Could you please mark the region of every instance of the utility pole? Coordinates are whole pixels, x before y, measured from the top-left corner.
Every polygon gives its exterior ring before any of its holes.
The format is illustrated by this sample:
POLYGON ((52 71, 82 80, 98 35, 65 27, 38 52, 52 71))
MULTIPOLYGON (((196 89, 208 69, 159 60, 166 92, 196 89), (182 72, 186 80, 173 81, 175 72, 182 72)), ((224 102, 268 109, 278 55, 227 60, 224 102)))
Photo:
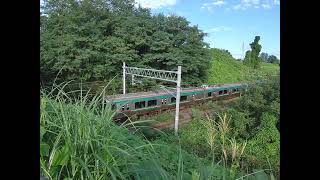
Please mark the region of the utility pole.
POLYGON ((125 81, 126 77, 125 66, 125 62, 123 62, 123 94, 126 94, 126 85, 125 81))
POLYGON ((135 85, 134 79, 134 75, 132 75, 132 85, 135 85))
POLYGON ((177 80, 177 88, 176 103, 176 107, 175 122, 175 135, 178 135, 178 130, 179 116, 179 112, 180 96, 180 92, 181 76, 181 66, 178 66, 178 70, 177 75, 178 75, 177 80))
POLYGON ((161 80, 166 81, 173 82, 177 84, 176 91, 177 89, 176 98, 176 106, 175 125, 175 134, 178 135, 179 112, 180 99, 181 83, 181 66, 178 66, 178 70, 176 71, 169 71, 163 70, 149 69, 133 67, 127 67, 125 66, 125 62, 123 62, 123 94, 125 94, 125 79, 126 75, 124 74, 130 74, 133 76, 145 77, 148 78, 161 80))

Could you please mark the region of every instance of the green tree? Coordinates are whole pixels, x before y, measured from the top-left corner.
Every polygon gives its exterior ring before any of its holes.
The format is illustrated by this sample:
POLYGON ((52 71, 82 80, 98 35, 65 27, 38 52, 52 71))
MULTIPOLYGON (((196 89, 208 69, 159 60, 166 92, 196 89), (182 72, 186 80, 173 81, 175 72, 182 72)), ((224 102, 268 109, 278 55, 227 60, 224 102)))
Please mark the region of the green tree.
POLYGON ((259 43, 260 39, 260 36, 255 36, 255 37, 254 41, 250 44, 251 50, 252 51, 247 51, 246 54, 244 61, 244 65, 245 64, 256 69, 260 67, 260 63, 261 61, 259 57, 258 57, 262 47, 259 43))
POLYGON ((268 60, 268 64, 269 63, 279 64, 279 60, 276 56, 272 55, 270 57, 269 55, 267 62, 268 60))
POLYGON ((243 63, 246 65, 251 66, 252 64, 252 57, 251 59, 252 54, 251 56, 251 51, 249 50, 247 51, 246 52, 245 57, 243 63))
POLYGON ((267 53, 263 52, 262 52, 259 57, 259 59, 260 57, 263 62, 268 62, 269 55, 267 53))
POLYGON ((175 70, 178 65, 182 65, 182 82, 189 83, 195 82, 199 85, 206 80, 210 62, 208 46, 202 39, 207 35, 197 28, 197 26, 190 26, 188 21, 184 18, 179 16, 173 15, 167 17, 162 14, 152 15, 149 9, 134 6, 134 0, 85 0, 81 1, 73 0, 47 0, 42 9, 40 28, 40 59, 41 80, 47 84, 52 84, 58 73, 57 83, 72 80, 79 82, 92 81, 102 81, 112 79, 117 73, 120 80, 121 76, 122 62, 125 61, 128 66, 134 66, 170 70, 175 70))

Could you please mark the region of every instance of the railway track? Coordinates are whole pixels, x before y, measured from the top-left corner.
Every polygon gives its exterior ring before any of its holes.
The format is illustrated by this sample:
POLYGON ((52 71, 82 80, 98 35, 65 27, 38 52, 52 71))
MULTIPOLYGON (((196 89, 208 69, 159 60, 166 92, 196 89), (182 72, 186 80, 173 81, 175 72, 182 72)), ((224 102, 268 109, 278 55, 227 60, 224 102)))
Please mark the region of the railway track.
MULTIPOLYGON (((180 111, 181 116, 182 115, 179 121, 179 127, 184 125, 191 121, 193 119, 192 117, 192 113, 191 108, 186 108, 180 111)), ((173 121, 171 121, 156 123, 150 126, 152 129, 156 129, 160 130, 162 129, 173 128, 174 126, 174 119, 171 120, 173 121)), ((221 101, 219 102, 223 105, 226 105, 232 103, 236 98, 232 98, 234 99, 229 99, 221 101)), ((207 111, 205 111, 201 113, 204 117, 206 113, 211 113, 207 111)))
MULTIPOLYGON (((191 121, 192 119, 192 114, 191 109, 187 109, 180 111, 181 116, 182 114, 182 118, 179 119, 179 126, 183 125, 191 121)), ((169 128, 173 128, 174 126, 174 118, 172 121, 157 123, 153 125, 151 125, 151 128, 156 129, 160 129, 158 130, 169 128)))

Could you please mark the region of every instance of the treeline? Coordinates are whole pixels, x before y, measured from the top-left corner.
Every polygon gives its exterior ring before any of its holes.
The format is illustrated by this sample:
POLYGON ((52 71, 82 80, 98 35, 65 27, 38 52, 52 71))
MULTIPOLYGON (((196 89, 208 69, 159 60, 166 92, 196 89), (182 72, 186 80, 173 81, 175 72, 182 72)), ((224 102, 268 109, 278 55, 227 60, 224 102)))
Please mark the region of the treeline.
MULTIPOLYGON (((41 8, 40 39, 40 71, 41 82, 46 85, 73 80, 77 82, 108 81, 118 74, 113 82, 120 82, 122 70, 122 62, 126 62, 128 66, 133 66, 144 67, 168 70, 175 70, 179 64, 184 67, 182 69, 183 76, 182 78, 185 83, 197 82, 199 85, 207 79, 207 71, 210 67, 210 55, 208 49, 208 45, 202 40, 206 34, 199 30, 197 26, 191 26, 187 20, 183 17, 174 15, 166 16, 162 14, 152 15, 149 9, 136 7, 133 0, 85 0, 81 1, 73 0, 46 0, 41 8)), ((116 83, 120 88, 122 84, 116 83)))
POLYGON ((254 42, 250 43, 251 50, 249 50, 247 51, 243 62, 244 62, 244 64, 255 69, 256 69, 260 68, 261 62, 272 63, 276 64, 280 64, 280 61, 276 56, 272 55, 269 56, 268 54, 263 52, 260 54, 262 47, 259 43, 260 39, 260 36, 255 36, 254 42))
POLYGON ((274 55, 269 55, 268 53, 262 52, 259 57, 259 59, 260 57, 262 61, 267 63, 280 64, 280 60, 274 55))

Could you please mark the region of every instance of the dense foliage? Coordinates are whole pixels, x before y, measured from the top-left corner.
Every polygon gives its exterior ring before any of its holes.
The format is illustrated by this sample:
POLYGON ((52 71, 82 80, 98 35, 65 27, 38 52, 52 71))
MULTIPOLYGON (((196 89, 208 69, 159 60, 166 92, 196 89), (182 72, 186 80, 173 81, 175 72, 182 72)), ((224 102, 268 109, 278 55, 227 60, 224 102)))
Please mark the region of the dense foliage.
POLYGON ((258 57, 262 47, 259 43, 260 39, 260 36, 255 36, 255 37, 254 41, 250 44, 251 50, 248 50, 246 53, 244 60, 244 64, 253 68, 256 69, 260 67, 260 63, 261 61, 259 57, 258 57))
POLYGON ((259 166, 262 168, 268 168, 271 166, 276 172, 280 172, 280 134, 279 130, 280 118, 280 80, 278 75, 260 85, 250 88, 247 95, 237 101, 234 106, 231 115, 232 113, 234 121, 233 123, 235 127, 234 133, 238 139, 248 139, 248 154, 253 155, 248 157, 251 166, 259 166))
POLYGON ((258 169, 263 170, 268 174, 270 172, 278 176, 280 171, 280 135, 279 131, 280 117, 280 90, 279 77, 273 77, 261 84, 254 85, 247 91, 246 95, 225 107, 218 106, 214 103, 210 103, 197 108, 193 108, 193 120, 180 130, 180 134, 182 149, 203 158, 212 159, 212 151, 208 140, 209 136, 214 138, 214 154, 215 162, 226 159, 225 163, 226 167, 230 168, 230 173, 233 172, 243 171, 247 173, 250 173, 258 169), (203 115, 204 112, 208 113, 210 119, 214 119, 215 124, 221 124, 223 118, 228 131, 224 135, 225 140, 221 139, 221 128, 212 126, 215 131, 208 131, 205 125, 209 118, 203 115), (245 146, 244 151, 239 161, 232 161, 232 152, 236 149, 240 149, 245 146), (210 132, 216 132, 210 135, 210 132))
POLYGON ((128 66, 148 67, 167 70, 175 70, 178 65, 182 65, 183 81, 187 83, 195 82, 199 83, 204 82, 207 76, 207 71, 210 67, 210 59, 207 46, 202 40, 206 34, 199 30, 197 26, 190 26, 188 21, 183 17, 174 15, 166 16, 162 14, 151 15, 150 10, 139 7, 134 7, 134 0, 85 0, 81 1, 73 0, 46 0, 41 15, 40 33, 41 79, 44 84, 52 84, 57 75, 56 82, 63 82, 71 80, 86 82, 87 81, 106 81, 119 74, 115 81, 121 77, 122 62, 126 62, 128 66))
POLYGON ((275 55, 270 55, 264 52, 262 52, 259 57, 263 62, 278 64, 279 64, 279 60, 280 61, 275 55))
POLYGON ((268 63, 270 63, 279 64, 280 62, 278 61, 280 61, 276 56, 272 55, 268 57, 268 63))
POLYGON ((267 62, 268 60, 269 54, 268 53, 262 52, 259 57, 263 62, 267 62))

